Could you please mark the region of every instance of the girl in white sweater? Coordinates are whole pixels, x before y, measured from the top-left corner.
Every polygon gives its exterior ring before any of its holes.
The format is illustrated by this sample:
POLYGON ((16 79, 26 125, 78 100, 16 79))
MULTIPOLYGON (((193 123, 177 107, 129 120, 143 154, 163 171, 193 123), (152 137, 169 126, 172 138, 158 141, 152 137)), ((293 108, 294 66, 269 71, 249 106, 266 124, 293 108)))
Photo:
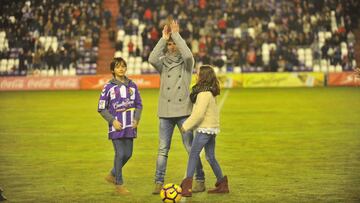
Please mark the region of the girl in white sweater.
POLYGON ((219 132, 219 111, 216 102, 216 96, 220 94, 220 89, 218 80, 212 66, 208 65, 202 65, 197 72, 197 83, 193 86, 190 98, 194 105, 190 116, 183 124, 181 128, 183 133, 190 130, 195 130, 196 136, 193 141, 188 161, 186 178, 181 182, 182 191, 182 195, 187 197, 192 196, 191 187, 192 189, 192 182, 195 169, 200 152, 205 147, 206 158, 210 165, 217 179, 216 188, 208 190, 208 193, 227 193, 229 192, 227 176, 223 176, 220 166, 215 157, 215 140, 216 136, 219 132))

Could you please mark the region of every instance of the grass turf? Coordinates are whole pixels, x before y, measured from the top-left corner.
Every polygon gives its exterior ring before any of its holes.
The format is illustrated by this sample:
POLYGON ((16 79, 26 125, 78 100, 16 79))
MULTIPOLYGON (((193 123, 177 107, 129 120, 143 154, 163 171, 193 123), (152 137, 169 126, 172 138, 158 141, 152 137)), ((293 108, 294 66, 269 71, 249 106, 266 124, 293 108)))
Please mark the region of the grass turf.
MULTIPOLYGON (((222 195, 194 194, 192 198, 183 198, 188 202, 360 202, 360 88, 285 88, 283 89, 240 89, 224 90, 229 92, 221 112, 221 132, 217 139, 216 156, 224 173, 229 176, 230 194, 222 195)), ((125 182, 132 194, 128 196, 119 196, 114 194, 114 187, 103 180, 113 164, 113 148, 111 142, 107 140, 106 123, 96 111, 100 91, 14 92, 0 92, 0 187, 4 188, 4 193, 11 202, 161 202, 159 195, 151 195, 156 161, 158 141, 158 122, 156 114, 158 90, 141 90, 144 108, 139 130, 139 137, 135 140, 133 156, 123 170, 125 182)), ((180 183, 185 173, 187 157, 177 129, 173 137, 167 168, 166 183, 180 183)), ((202 157, 206 175, 206 185, 209 189, 215 182, 215 178, 206 160, 202 157)))

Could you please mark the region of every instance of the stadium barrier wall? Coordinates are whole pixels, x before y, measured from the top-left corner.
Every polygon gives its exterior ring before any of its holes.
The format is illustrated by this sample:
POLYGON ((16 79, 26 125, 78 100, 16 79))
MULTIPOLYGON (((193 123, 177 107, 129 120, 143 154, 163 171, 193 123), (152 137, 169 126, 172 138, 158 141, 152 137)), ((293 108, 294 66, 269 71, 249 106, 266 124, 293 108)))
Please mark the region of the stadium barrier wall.
MULTIPOLYGON (((323 74, 325 73, 303 72, 298 73, 247 73, 237 74, 233 73, 225 74, 218 74, 220 85, 225 88, 246 88, 269 87, 312 87, 335 86, 360 86, 360 79, 355 77, 355 75, 351 72, 333 73, 323 74)), ((40 90, 97 90, 102 89, 105 84, 112 78, 112 75, 77 76, 38 77, 31 76, 25 77, 0 77, 0 91, 40 90)), ((156 74, 154 75, 133 75, 129 76, 141 89, 148 88, 160 88, 160 76, 156 74)), ((195 75, 192 80, 193 85, 195 82, 195 75)))
MULTIPOLYGON (((107 75, 85 76, 68 76, 46 77, 35 77, 31 76, 27 77, 0 77, 0 91, 10 91, 33 90, 89 90, 102 89, 105 84, 112 78, 112 75, 107 75)), ((158 75, 133 75, 129 76, 138 86, 140 88, 158 88, 160 85, 160 79, 158 75)))
MULTIPOLYGON (((84 90, 95 89, 102 89, 105 84, 114 76, 111 75, 97 75, 93 76, 82 76, 80 80, 80 88, 84 90)), ((143 89, 146 88, 159 88, 160 86, 160 79, 159 75, 130 75, 129 78, 135 82, 139 88, 143 89)))
POLYGON ((327 80, 327 85, 330 86, 360 86, 360 78, 356 77, 354 73, 344 72, 342 73, 332 73, 328 75, 327 80))
POLYGON ((58 76, 60 77, 1 77, 0 80, 0 91, 10 91, 31 90, 76 90, 80 89, 79 77, 75 76, 69 77, 64 77, 58 76))

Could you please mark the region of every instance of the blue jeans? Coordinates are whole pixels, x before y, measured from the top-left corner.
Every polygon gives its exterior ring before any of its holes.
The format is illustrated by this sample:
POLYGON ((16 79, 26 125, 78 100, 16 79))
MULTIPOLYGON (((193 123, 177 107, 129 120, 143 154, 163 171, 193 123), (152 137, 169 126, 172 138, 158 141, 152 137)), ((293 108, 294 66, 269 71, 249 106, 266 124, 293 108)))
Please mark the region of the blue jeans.
POLYGON ((116 184, 117 185, 123 185, 122 169, 124 165, 125 165, 132 155, 133 149, 133 139, 131 138, 127 138, 125 139, 116 139, 112 140, 114 148, 115 153, 114 162, 114 166, 110 173, 114 176, 115 176, 116 184))
MULTIPOLYGON (((179 129, 187 118, 187 116, 183 117, 169 118, 159 118, 159 145, 157 162, 156 164, 155 183, 159 183, 163 184, 166 170, 168 154, 175 125, 177 125, 179 129)), ((187 152, 190 153, 192 141, 193 141, 193 132, 188 132, 183 134, 182 135, 182 140, 187 152)), ((201 162, 199 155, 195 158, 196 160, 196 180, 201 181, 205 180, 203 168, 201 162)))
POLYGON ((203 133, 196 132, 196 135, 193 141, 192 146, 190 153, 187 169, 187 173, 186 177, 189 178, 189 177, 193 177, 198 160, 199 155, 203 147, 205 147, 205 150, 206 158, 210 165, 218 181, 220 181, 223 177, 223 175, 220 166, 217 161, 215 157, 215 143, 216 135, 211 135, 203 133))

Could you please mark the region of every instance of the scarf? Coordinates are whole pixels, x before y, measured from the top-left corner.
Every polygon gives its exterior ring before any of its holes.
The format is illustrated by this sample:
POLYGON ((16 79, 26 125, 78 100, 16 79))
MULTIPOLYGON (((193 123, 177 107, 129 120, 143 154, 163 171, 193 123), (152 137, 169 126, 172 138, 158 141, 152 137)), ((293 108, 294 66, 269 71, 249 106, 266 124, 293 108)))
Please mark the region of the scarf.
POLYGON ((192 103, 195 103, 197 98, 197 95, 201 92, 210 91, 214 96, 213 90, 212 92, 212 87, 204 87, 198 86, 197 84, 192 87, 192 92, 190 94, 190 99, 192 103))
POLYGON ((174 54, 171 54, 167 53, 165 58, 164 59, 164 64, 167 66, 165 67, 172 68, 180 65, 184 62, 182 57, 180 53, 178 52, 174 54))

